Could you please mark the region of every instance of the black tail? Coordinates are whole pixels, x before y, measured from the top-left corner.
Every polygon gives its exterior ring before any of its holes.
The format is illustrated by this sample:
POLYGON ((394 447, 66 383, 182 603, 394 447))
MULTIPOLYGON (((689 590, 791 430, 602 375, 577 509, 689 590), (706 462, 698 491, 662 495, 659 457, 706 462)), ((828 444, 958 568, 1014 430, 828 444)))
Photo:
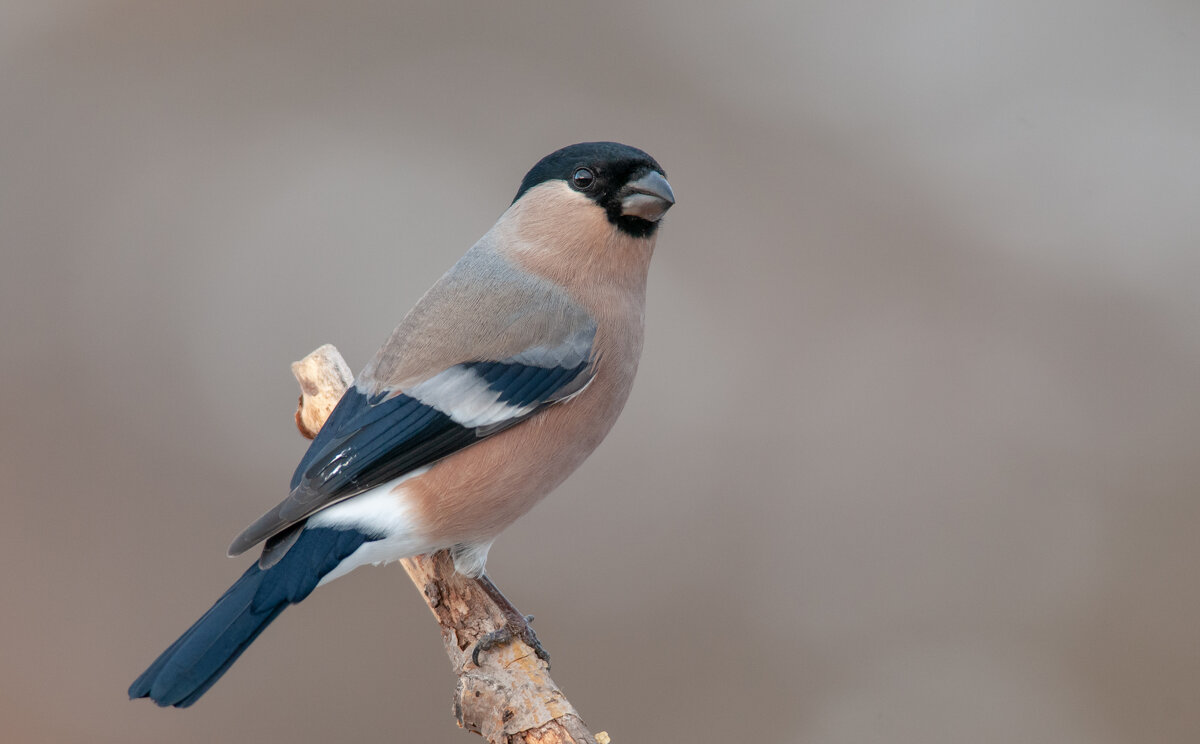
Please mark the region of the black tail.
POLYGON ((157 658, 129 689, 130 699, 148 697, 161 706, 187 707, 196 701, 219 679, 254 640, 288 605, 296 603, 308 596, 323 576, 331 571, 346 557, 371 538, 356 530, 314 528, 304 530, 296 542, 277 564, 264 571, 255 563, 242 576, 199 620, 157 658))

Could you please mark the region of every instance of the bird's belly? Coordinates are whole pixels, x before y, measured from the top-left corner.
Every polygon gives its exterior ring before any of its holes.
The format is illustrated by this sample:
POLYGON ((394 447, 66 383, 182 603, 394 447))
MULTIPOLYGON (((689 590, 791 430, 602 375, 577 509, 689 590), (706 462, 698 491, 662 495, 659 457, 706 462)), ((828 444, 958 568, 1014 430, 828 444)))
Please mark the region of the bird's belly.
POLYGON ((490 540, 566 479, 589 456, 611 428, 627 396, 628 386, 615 390, 598 379, 575 399, 555 406, 514 427, 482 441, 433 466, 427 474, 403 486, 421 531, 430 542, 443 546, 490 540), (575 405, 588 410, 571 410, 575 405))

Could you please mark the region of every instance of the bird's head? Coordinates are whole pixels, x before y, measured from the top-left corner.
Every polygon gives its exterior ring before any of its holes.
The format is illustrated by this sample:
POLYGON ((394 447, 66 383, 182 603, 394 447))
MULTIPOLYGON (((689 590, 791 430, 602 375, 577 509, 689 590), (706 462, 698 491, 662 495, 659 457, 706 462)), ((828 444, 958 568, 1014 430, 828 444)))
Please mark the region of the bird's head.
POLYGON ((653 237, 663 215, 676 201, 663 169, 652 157, 639 149, 613 142, 589 142, 567 146, 544 157, 526 174, 512 203, 530 201, 532 207, 540 203, 549 207, 571 201, 578 206, 601 209, 609 223, 624 234, 639 238, 653 237))
POLYGON ((581 296, 588 288, 611 287, 642 294, 661 218, 674 203, 674 195, 661 166, 643 150, 611 142, 593 142, 567 146, 541 159, 525 176, 512 203, 481 242, 480 249, 495 250, 527 272, 551 280, 581 296))

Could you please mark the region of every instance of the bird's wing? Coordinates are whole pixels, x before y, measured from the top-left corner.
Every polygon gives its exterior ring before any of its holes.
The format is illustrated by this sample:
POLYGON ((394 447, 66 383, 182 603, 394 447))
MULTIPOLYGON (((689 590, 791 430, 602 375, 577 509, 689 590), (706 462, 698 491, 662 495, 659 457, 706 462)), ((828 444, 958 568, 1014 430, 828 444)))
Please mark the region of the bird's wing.
POLYGON ((592 379, 595 368, 593 349, 596 321, 556 285, 518 271, 500 257, 473 249, 418 303, 340 401, 296 468, 288 497, 245 530, 229 548, 233 556, 300 523, 319 510, 432 463, 519 422, 545 408, 579 393, 592 379))

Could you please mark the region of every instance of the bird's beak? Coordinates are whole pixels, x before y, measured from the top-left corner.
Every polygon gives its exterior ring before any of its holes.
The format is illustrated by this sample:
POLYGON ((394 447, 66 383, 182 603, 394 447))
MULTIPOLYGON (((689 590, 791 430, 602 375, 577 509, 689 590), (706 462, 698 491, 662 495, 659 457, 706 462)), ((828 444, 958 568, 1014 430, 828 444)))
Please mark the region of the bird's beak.
POLYGON ((627 184, 620 192, 621 200, 621 214, 627 216, 634 216, 653 222, 657 222, 675 202, 673 191, 665 177, 657 171, 651 171, 644 176, 627 184))

